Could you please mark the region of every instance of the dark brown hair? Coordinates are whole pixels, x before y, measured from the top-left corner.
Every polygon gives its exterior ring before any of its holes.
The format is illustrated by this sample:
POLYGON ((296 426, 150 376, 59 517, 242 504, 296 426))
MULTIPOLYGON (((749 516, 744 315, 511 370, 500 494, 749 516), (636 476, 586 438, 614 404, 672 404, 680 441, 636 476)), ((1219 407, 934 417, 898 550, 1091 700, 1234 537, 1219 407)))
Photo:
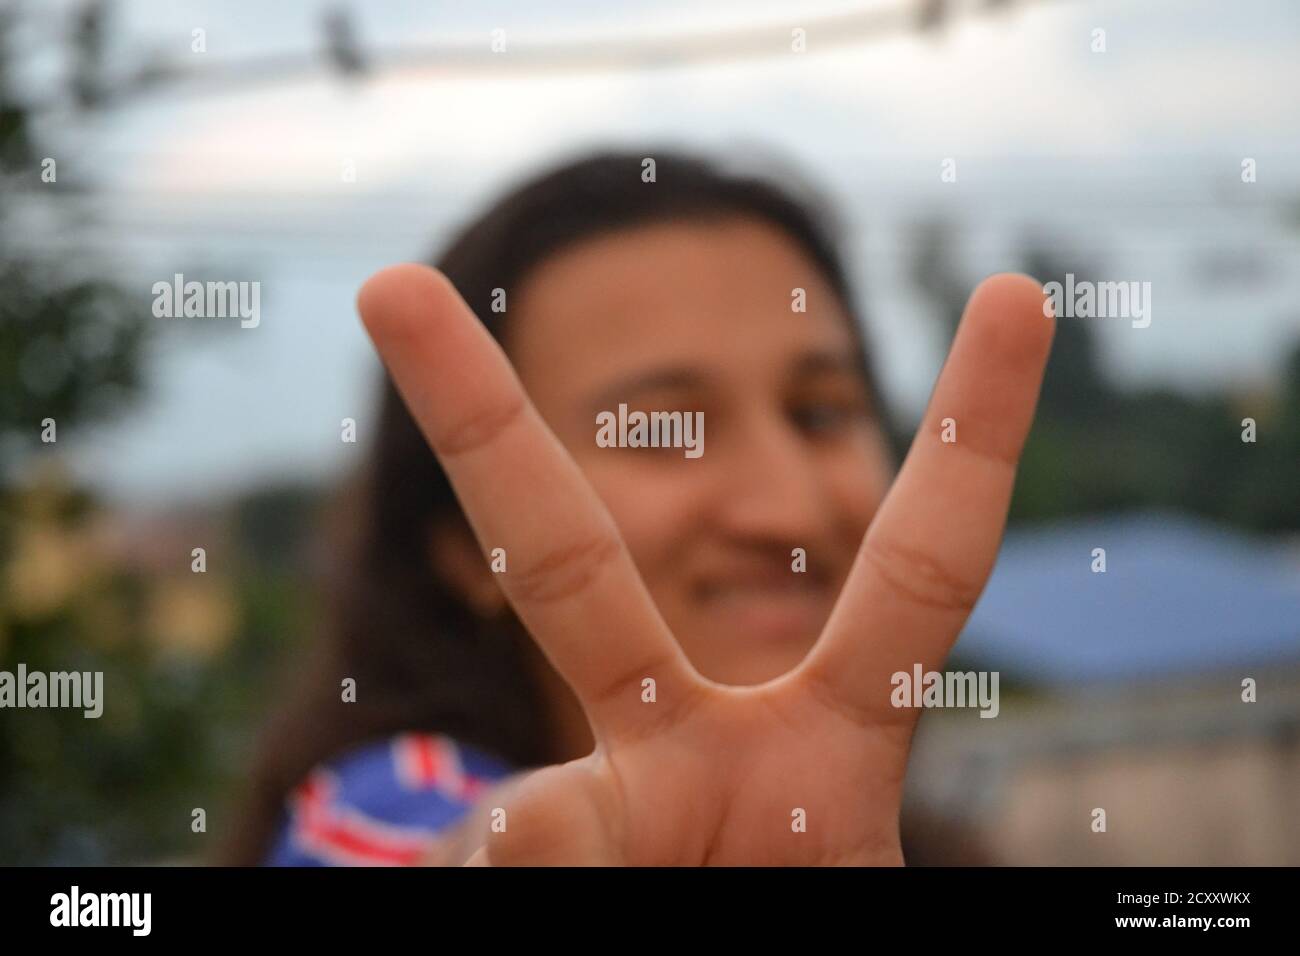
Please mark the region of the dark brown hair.
MULTIPOLYGON (((330 625, 300 684, 296 698, 268 725, 253 772, 238 838, 224 849, 225 862, 254 864, 266 856, 288 793, 313 766, 358 745, 404 731, 434 731, 447 734, 522 767, 555 760, 541 696, 522 644, 526 640, 514 622, 485 622, 435 573, 430 560, 430 531, 438 522, 465 521, 450 485, 389 380, 384 377, 374 448, 366 471, 341 501, 346 523, 339 546, 330 625), (355 678, 358 699, 345 705, 340 702, 341 680, 355 678)), ((802 247, 823 272, 851 315, 855 314, 849 284, 832 238, 828 206, 787 170, 781 170, 782 187, 765 178, 723 171, 715 163, 669 150, 603 152, 563 164, 511 190, 459 233, 435 262, 499 342, 504 316, 489 309, 494 289, 516 290, 533 269, 562 248, 600 234, 660 222, 751 217, 774 224, 802 247), (655 159, 655 183, 642 181, 643 160, 655 159)), ((864 347, 861 370, 878 413, 882 408, 864 347)))

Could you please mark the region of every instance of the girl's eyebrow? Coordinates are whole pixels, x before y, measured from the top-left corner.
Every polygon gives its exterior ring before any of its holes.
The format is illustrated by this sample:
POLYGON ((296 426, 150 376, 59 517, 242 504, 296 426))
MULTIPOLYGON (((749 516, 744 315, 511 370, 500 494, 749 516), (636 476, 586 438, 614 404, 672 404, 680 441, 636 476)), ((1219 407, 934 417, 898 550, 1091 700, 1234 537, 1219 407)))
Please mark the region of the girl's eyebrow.
POLYGON ((831 350, 827 349, 816 349, 802 354, 793 364, 793 374, 797 377, 802 377, 829 372, 845 372, 859 377, 862 371, 861 360, 854 349, 831 350))
POLYGON ((702 369, 689 366, 668 366, 634 374, 619 380, 601 390, 592 401, 602 410, 620 402, 625 402, 639 392, 672 389, 685 390, 706 388, 711 382, 713 377, 702 369))
MULTIPOLYGON (((598 410, 606 410, 621 402, 626 402, 640 392, 676 390, 685 391, 706 389, 715 382, 715 376, 698 366, 672 365, 634 373, 603 388, 594 397, 591 404, 598 410)), ((800 354, 791 365, 792 377, 801 378, 830 373, 845 373, 858 377, 863 373, 856 349, 850 347, 841 349, 827 348, 810 349, 800 354)))

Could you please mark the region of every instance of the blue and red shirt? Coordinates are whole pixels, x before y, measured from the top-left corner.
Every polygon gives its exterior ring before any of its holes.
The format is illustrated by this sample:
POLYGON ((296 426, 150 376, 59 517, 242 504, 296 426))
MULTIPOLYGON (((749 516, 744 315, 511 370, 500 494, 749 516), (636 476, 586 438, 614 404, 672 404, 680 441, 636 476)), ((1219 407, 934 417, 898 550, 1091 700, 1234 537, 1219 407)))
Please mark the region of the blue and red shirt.
POLYGON ((289 797, 285 821, 265 863, 274 866, 398 866, 419 864, 427 855, 439 833, 462 817, 488 788, 514 771, 507 764, 441 735, 409 733, 357 748, 314 769, 289 797))

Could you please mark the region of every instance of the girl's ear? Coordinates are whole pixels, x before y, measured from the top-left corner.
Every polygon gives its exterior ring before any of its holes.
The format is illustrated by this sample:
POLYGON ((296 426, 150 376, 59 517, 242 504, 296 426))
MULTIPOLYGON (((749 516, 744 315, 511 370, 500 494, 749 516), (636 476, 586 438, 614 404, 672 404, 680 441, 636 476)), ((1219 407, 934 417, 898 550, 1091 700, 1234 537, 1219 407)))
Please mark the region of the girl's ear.
POLYGON ((497 582, 487 560, 467 524, 459 518, 440 521, 434 525, 429 541, 431 563, 436 574, 443 580, 482 618, 489 619, 497 617, 507 609, 507 601, 497 582))

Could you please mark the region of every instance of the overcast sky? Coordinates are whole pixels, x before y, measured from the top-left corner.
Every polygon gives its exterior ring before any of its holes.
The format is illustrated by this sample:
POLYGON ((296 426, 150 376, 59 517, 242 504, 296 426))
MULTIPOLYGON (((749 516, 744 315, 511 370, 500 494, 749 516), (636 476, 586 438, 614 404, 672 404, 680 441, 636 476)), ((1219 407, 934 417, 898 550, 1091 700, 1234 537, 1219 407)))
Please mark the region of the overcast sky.
MULTIPOLYGON (((1250 387, 1274 375, 1282 347, 1300 326, 1300 6, 1289 0, 1107 2, 1045 0, 965 15, 937 35, 865 37, 852 44, 816 25, 821 17, 896 3, 659 2, 646 4, 551 0, 546 3, 469 2, 349 4, 375 73, 352 85, 309 64, 270 83, 186 88, 141 98, 87 122, 52 121, 49 130, 69 173, 97 183, 103 208, 82 239, 142 289, 189 262, 212 272, 194 278, 261 280, 263 320, 256 330, 171 328, 157 345, 150 393, 130 418, 98 430, 77 461, 104 490, 127 497, 201 495, 275 476, 330 477, 349 461, 337 438, 340 417, 364 419, 377 366, 352 312, 352 295, 367 274, 390 261, 420 257, 500 187, 544 162, 590 144, 670 142, 735 158, 772 152, 791 159, 835 199, 850 228, 850 259, 892 396, 908 411, 920 409, 945 351, 904 273, 919 225, 936 216, 951 224, 970 278, 1012 267, 1025 236, 1121 279, 1153 282, 1153 325, 1140 331, 1114 323, 1101 330, 1108 367, 1121 382, 1250 387), (508 59, 556 47, 595 51, 640 37, 715 35, 716 62, 566 73, 494 66, 487 44, 494 28, 506 30, 508 59), (765 25, 778 40, 805 26, 809 51, 730 61, 725 31, 765 25), (1258 183, 1240 183, 1241 158, 1257 159, 1258 183), (955 157, 959 182, 940 183, 939 163, 955 157), (1091 51, 1096 28, 1106 30, 1106 52, 1091 51), (436 53, 398 68, 404 51, 436 53), (343 163, 355 163, 356 182, 341 181, 343 163)), ((320 2, 120 3, 113 21, 113 62, 121 69, 160 55, 187 69, 273 58, 291 67, 320 48, 320 2), (195 28, 206 30, 206 53, 189 50, 195 28)), ((64 66, 53 53, 28 61, 32 83, 55 80, 64 66)), ((34 45, 63 27, 57 5, 31 28, 34 45)))

